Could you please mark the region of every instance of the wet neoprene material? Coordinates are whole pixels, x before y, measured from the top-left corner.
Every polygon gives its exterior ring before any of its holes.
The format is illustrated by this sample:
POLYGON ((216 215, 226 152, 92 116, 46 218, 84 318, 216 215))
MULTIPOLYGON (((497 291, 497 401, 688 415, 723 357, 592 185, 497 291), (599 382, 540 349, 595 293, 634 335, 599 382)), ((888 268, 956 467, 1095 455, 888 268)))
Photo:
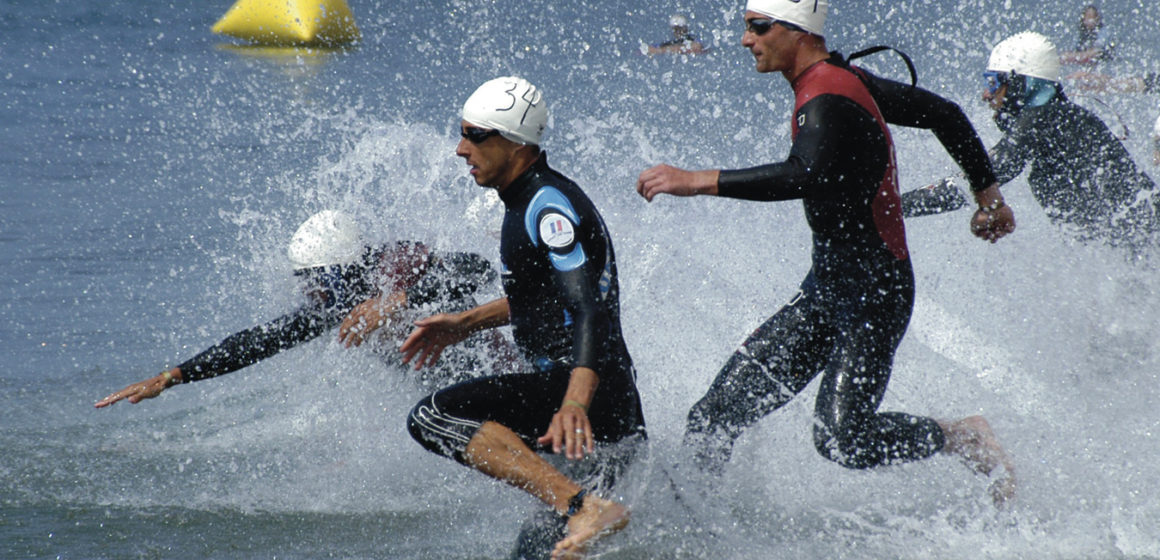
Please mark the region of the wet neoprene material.
POLYGON ((1030 166, 1027 181, 1035 198, 1054 222, 1078 226, 1086 237, 1102 238, 1112 244, 1142 247, 1150 243, 1148 237, 1160 230, 1160 196, 1152 179, 1137 168, 1129 152, 1097 116, 1060 93, 1050 101, 1038 107, 1022 107, 1015 111, 1001 112, 996 121, 1004 135, 992 151, 999 181, 1004 184, 1014 179, 1030 166))
POLYGON ((408 426, 413 438, 430 451, 463 462, 462 452, 484 421, 495 421, 512 430, 533 448, 558 410, 575 366, 594 369, 600 381, 587 413, 599 441, 614 442, 633 434, 644 434, 644 421, 632 363, 621 333, 616 268, 612 244, 600 214, 576 184, 548 167, 544 154, 500 194, 506 208, 501 237, 501 276, 508 303, 515 342, 536 371, 474 379, 441 390, 420 401, 409 415, 408 426))
POLYGON ((795 397, 819 372, 823 375, 815 407, 814 441, 821 455, 852 469, 920 459, 936 453, 945 443, 942 431, 934 420, 901 413, 878 412, 890 375, 894 352, 907 327, 913 305, 914 281, 905 241, 891 138, 884 116, 861 78, 845 67, 824 62, 809 68, 791 84, 796 96, 791 153, 787 161, 748 170, 722 172, 718 192, 723 196, 756 200, 802 199, 813 236, 813 263, 798 295, 752 334, 718 374, 707 394, 689 412, 686 437, 704 469, 717 472, 729 458, 734 440, 747 427, 795 397))
MULTIPOLYGON (((265 323, 236 333, 206 349, 179 365, 184 383, 202 380, 236 371, 315 338, 338 325, 355 306, 377 294, 377 289, 369 276, 376 272, 377 266, 369 264, 361 269, 362 273, 349 281, 346 296, 329 307, 309 304, 265 323)), ((406 289, 408 306, 417 306, 435 302, 444 302, 454 307, 456 303, 470 297, 481 287, 495 280, 495 272, 490 263, 481 256, 469 253, 446 253, 430 252, 426 274, 406 289)), ((378 263, 388 249, 384 248, 371 252, 367 259, 368 263, 378 263)), ((407 242, 416 247, 422 244, 407 242)))

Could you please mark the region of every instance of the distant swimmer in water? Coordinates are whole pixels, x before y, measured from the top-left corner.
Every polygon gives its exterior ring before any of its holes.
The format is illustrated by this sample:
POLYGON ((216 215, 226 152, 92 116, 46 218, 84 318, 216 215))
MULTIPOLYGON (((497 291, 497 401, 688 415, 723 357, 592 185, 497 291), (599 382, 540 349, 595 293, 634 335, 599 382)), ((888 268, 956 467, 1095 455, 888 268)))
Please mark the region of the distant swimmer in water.
MULTIPOLYGON (((1013 180, 1030 166, 1027 180, 1033 195, 1053 222, 1072 229, 1081 240, 1095 239, 1139 253, 1155 244, 1155 235, 1160 229, 1160 194, 1151 178, 1140 170, 1123 144, 1095 114, 1068 99, 1060 82, 1060 67, 1055 47, 1045 36, 1023 31, 995 45, 984 72, 985 87, 983 98, 994 111, 994 121, 1003 135, 991 151, 998 181, 1003 184, 1013 180)), ((904 209, 924 193, 912 190, 903 196, 904 209)))
MULTIPOLYGON (((685 439, 703 473, 721 473, 739 436, 762 418, 785 406, 820 376, 812 426, 814 446, 821 456, 849 469, 864 469, 921 460, 942 452, 958 456, 974 471, 993 476, 990 492, 997 505, 1014 497, 1014 467, 986 421, 980 416, 945 421, 901 412, 879 410, 890 380, 895 352, 905 333, 914 305, 914 277, 899 206, 898 177, 889 123, 897 119, 918 127, 909 96, 932 96, 869 74, 828 50, 822 34, 829 3, 788 0, 748 0, 741 44, 750 50, 759 73, 781 72, 795 94, 789 155, 785 161, 746 169, 689 171, 662 164, 641 172, 636 191, 650 202, 662 194, 681 196, 709 195, 757 201, 802 200, 813 240, 811 268, 793 298, 752 332, 721 369, 704 396, 694 404, 687 417, 685 439)), ((955 138, 950 152, 960 157, 983 190, 996 189, 984 149, 968 123, 943 138, 955 138)), ((1008 230, 989 218, 982 226, 999 228, 982 237, 998 239, 1008 230)))
POLYGON ((400 349, 420 368, 471 333, 510 324, 517 346, 531 366, 527 372, 478 378, 443 389, 421 399, 407 421, 411 435, 421 446, 531 494, 550 507, 522 528, 514 558, 573 558, 582 555, 592 541, 625 528, 629 521, 628 508, 610 498, 616 480, 645 444, 646 432, 634 367, 622 334, 617 266, 611 236, 594 204, 577 184, 549 166, 540 145, 549 110, 540 90, 522 78, 504 77, 485 82, 464 103, 457 155, 465 159, 476 184, 496 190, 505 207, 500 244, 501 275, 505 297, 459 313, 438 314, 415 322, 416 328, 400 349), (555 465, 533 450, 538 448, 561 456, 555 465))
MULTIPOLYGON (((126 399, 133 404, 156 396, 173 385, 198 381, 234 372, 319 336, 338 326, 340 340, 349 347, 362 344, 373 333, 381 329, 399 341, 417 308, 465 309, 475 305, 473 293, 496 280, 496 274, 488 260, 473 253, 436 251, 419 242, 405 241, 378 247, 366 246, 361 229, 352 217, 340 212, 325 210, 307 219, 293 235, 287 252, 301 283, 305 301, 295 310, 263 324, 234 334, 186 361, 155 376, 129 386, 98 401, 95 406, 100 409, 126 399)), ((480 370, 482 351, 464 352, 447 356, 446 364, 422 382, 443 386, 462 379, 463 372, 480 370)), ((491 355, 502 354, 494 349, 506 346, 502 339, 475 339, 472 344, 489 347, 491 355)))
POLYGON ((1160 74, 1153 72, 1140 76, 1116 76, 1108 73, 1107 65, 1115 59, 1116 43, 1107 40, 1101 35, 1104 25, 1103 17, 1098 7, 1093 4, 1085 7, 1080 15, 1078 29, 1078 39, 1074 50, 1060 53, 1060 62, 1065 65, 1079 66, 1079 69, 1064 76, 1063 81, 1073 85, 1076 90, 1087 92, 1132 93, 1136 92, 1149 93, 1160 93, 1160 74))
POLYGON ((1111 61, 1114 57, 1114 44, 1106 42, 1100 34, 1104 26, 1103 17, 1098 7, 1093 4, 1085 7, 1081 12, 1078 23, 1078 36, 1076 45, 1074 50, 1061 53, 1060 59, 1063 64, 1072 64, 1094 66, 1102 62, 1111 61))
POLYGON ((687 18, 682 15, 674 15, 670 19, 673 37, 666 41, 648 46, 646 54, 700 54, 707 50, 704 46, 690 31, 687 18))

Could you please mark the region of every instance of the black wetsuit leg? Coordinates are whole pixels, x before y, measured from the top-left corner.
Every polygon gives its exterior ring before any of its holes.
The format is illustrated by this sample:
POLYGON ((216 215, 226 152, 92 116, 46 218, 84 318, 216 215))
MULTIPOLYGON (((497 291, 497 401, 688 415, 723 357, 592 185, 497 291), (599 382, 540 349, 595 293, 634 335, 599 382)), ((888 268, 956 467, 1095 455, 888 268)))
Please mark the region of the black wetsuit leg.
MULTIPOLYGON (((567 389, 572 369, 565 365, 543 372, 502 375, 478 378, 451 386, 422 399, 414 408, 408 418, 408 428, 413 438, 428 450, 466 464, 463 454, 471 438, 484 422, 494 421, 512 430, 531 448, 538 448, 537 440, 550 424, 567 389)), ((630 435, 645 432, 639 413, 639 402, 636 392, 597 391, 590 405, 589 419, 597 442, 616 442, 630 435)))
MULTIPOLYGON (((559 366, 549 371, 478 378, 446 388, 422 399, 408 417, 408 428, 413 438, 430 451, 466 464, 463 454, 471 438, 485 421, 494 421, 512 430, 532 449, 538 448, 537 438, 543 434, 558 408, 571 376, 571 367, 559 366)), ((562 471, 585 488, 598 493, 610 489, 642 449, 646 438, 643 423, 638 415, 639 402, 634 392, 598 391, 592 402, 589 416, 597 442, 597 453, 593 459, 561 466, 562 471)), ((524 524, 512 558, 524 559, 548 559, 556 543, 565 537, 566 519, 547 509, 524 524)))
POLYGON ((823 369, 816 405, 815 444, 822 455, 849 468, 865 468, 895 462, 921 459, 938 451, 944 444, 942 431, 933 420, 902 413, 877 413, 889 379, 894 352, 906 328, 913 304, 913 284, 906 282, 869 290, 829 283, 821 290, 812 273, 803 284, 800 294, 758 329, 743 344, 717 376, 707 394, 689 412, 685 442, 693 447, 700 468, 718 474, 729 459, 734 440, 749 426, 794 398, 823 369))
POLYGON ((894 463, 913 461, 929 457, 941 449, 945 443, 942 429, 933 419, 895 412, 878 412, 890 378, 895 351, 905 332, 913 309, 914 289, 908 261, 902 261, 898 271, 885 276, 878 289, 867 290, 858 297, 841 297, 833 307, 837 333, 834 346, 819 384, 815 410, 814 441, 819 454, 848 468, 868 468, 894 463))
POLYGON ((786 305, 752 333, 718 373, 707 393, 692 408, 688 416, 685 443, 696 452, 696 460, 701 470, 719 474, 730 457, 734 441, 747 428, 761 418, 787 403, 803 389, 823 366, 834 343, 834 326, 828 320, 819 294, 803 285, 803 289, 786 305))

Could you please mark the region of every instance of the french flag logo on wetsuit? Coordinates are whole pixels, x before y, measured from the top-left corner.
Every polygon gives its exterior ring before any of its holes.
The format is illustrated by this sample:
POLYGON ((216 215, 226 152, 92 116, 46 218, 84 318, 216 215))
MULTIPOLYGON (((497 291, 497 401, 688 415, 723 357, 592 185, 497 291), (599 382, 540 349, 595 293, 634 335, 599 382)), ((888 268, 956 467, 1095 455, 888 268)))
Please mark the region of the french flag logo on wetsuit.
POLYGON ((552 212, 545 215, 540 219, 539 228, 540 237, 547 246, 554 248, 561 248, 569 246, 573 241, 575 237, 574 227, 571 222, 561 214, 552 212))

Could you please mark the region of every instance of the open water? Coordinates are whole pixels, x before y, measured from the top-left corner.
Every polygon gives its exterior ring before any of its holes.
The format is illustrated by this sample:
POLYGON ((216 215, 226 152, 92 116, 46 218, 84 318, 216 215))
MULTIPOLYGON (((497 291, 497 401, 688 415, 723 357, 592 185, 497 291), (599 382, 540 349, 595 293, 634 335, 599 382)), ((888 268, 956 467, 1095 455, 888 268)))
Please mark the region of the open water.
MULTIPOLYGON (((945 418, 985 414, 1018 463, 1021 488, 1009 511, 995 511, 986 495, 987 482, 947 457, 866 472, 845 470, 816 456, 809 434, 814 387, 745 434, 717 494, 682 508, 673 501, 664 471, 677 456, 684 415, 743 336, 790 297, 808 267, 808 233, 799 204, 665 199, 647 205, 632 190, 638 172, 659 161, 690 167, 742 167, 782 159, 788 149, 790 93, 780 76, 757 75, 739 42, 741 3, 516 0, 350 1, 364 42, 340 53, 242 49, 208 31, 229 2, 0 0, 0 410, 0 558, 502 558, 524 516, 538 507, 529 497, 422 450, 405 435, 404 414, 424 390, 370 350, 343 350, 330 335, 226 378, 174 388, 151 402, 94 410, 94 401, 295 304, 284 244, 300 221, 331 206, 357 214, 383 239, 415 238, 496 258, 500 208, 494 194, 476 187, 453 152, 460 104, 478 84, 498 75, 519 74, 542 86, 554 115, 545 144, 554 165, 584 186, 604 213, 619 252, 625 332, 638 368, 652 452, 622 490, 635 521, 598 550, 601 558, 1160 558, 1160 340, 1160 275, 1102 247, 1080 245, 1049 225, 1020 178, 1004 189, 1020 220, 1017 233, 993 247, 968 235, 966 211, 907 223, 920 296, 911 328, 899 351, 885 407, 945 418), (641 43, 663 40, 674 12, 684 12, 713 51, 702 57, 641 56, 641 43)), ((992 44, 1024 28, 1045 32, 1066 48, 1073 40, 1079 3, 1050 0, 895 2, 836 2, 829 21, 830 46, 848 52, 883 42, 913 55, 923 84, 962 104, 989 145, 999 137, 980 98, 982 68, 992 44)), ((1113 0, 1100 4, 1122 55, 1111 71, 1126 76, 1160 70, 1160 5, 1150 0, 1113 0)), ((1140 93, 1076 97, 1122 131, 1135 158, 1152 174, 1146 135, 1160 110, 1160 97, 1140 93)), ((930 134, 895 129, 904 188, 913 188, 956 172, 930 134)), ((899 60, 883 54, 865 62, 882 74, 905 77, 899 60)))

